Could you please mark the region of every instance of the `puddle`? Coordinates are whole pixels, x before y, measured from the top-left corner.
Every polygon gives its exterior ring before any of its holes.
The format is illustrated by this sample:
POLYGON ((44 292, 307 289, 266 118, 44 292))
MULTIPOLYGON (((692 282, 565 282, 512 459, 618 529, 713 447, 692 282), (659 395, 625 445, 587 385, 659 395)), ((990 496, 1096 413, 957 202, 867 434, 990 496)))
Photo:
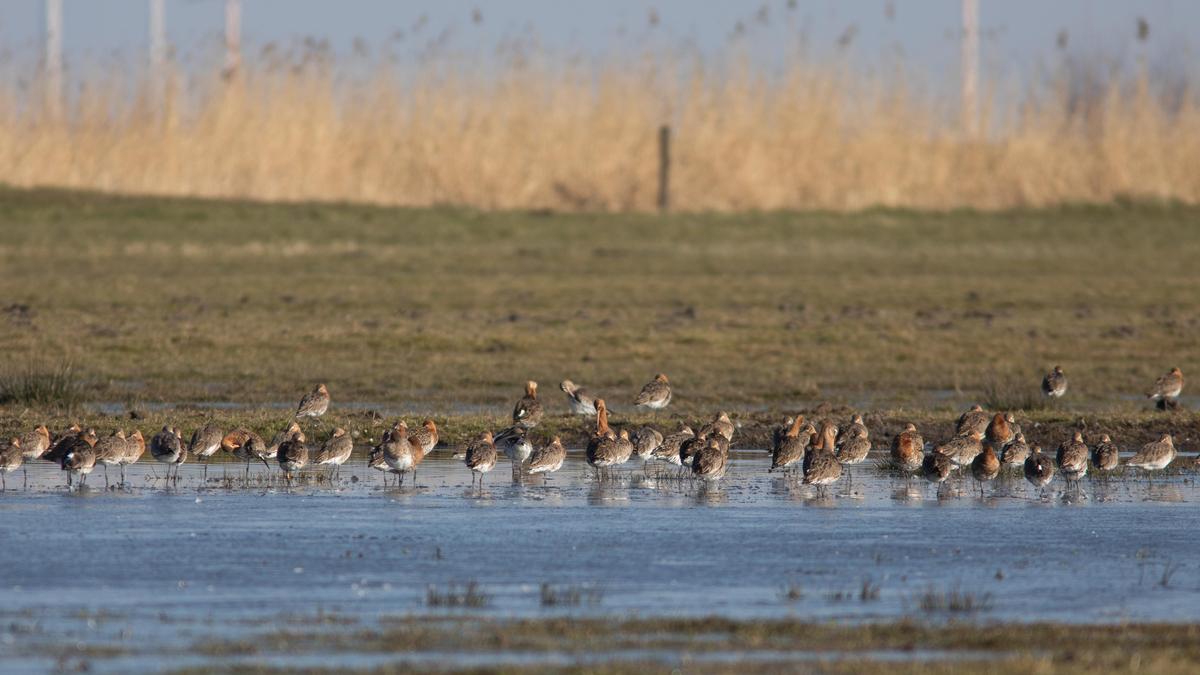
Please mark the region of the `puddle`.
MULTIPOLYGON (((737 619, 800 617, 806 620, 852 622, 899 619, 1095 622, 1200 620, 1199 541, 1194 535, 1199 491, 1190 473, 1146 479, 1133 474, 1104 481, 1085 480, 1078 494, 1058 483, 1043 497, 1020 479, 986 485, 984 498, 968 478, 942 487, 891 478, 866 465, 855 468, 853 481, 821 494, 767 470, 765 452, 734 452, 728 478, 714 489, 630 469, 615 481, 596 483, 577 450, 553 477, 514 484, 503 461, 478 489, 463 465, 443 449, 422 463, 418 487, 387 488, 357 453, 335 483, 220 488, 201 485, 201 465, 185 464, 178 487, 165 487, 162 467, 146 461, 129 469, 129 489, 105 491, 102 468, 92 474, 87 491, 67 493, 63 474, 47 462, 32 463, 28 489, 21 489, 21 472, 8 475, 8 490, 0 495, 0 657, 42 663, 27 651, 39 644, 128 649, 185 650, 202 641, 237 639, 282 627, 278 617, 334 615, 358 627, 378 625, 381 618, 408 615, 493 617, 600 616, 725 616, 737 619), (427 608, 426 591, 476 581, 488 602, 479 609, 427 608), (972 613, 926 611, 921 599, 958 590, 987 602, 972 613), (594 590, 594 600, 565 608, 542 607, 541 584, 594 590), (864 585, 877 589, 864 600, 864 585)), ((213 463, 208 478, 242 474, 243 464, 213 463)), ((100 660, 142 670, 135 653, 100 660)), ((266 475, 262 465, 251 467, 252 476, 266 475)), ((311 665, 285 659, 283 667, 311 665)))

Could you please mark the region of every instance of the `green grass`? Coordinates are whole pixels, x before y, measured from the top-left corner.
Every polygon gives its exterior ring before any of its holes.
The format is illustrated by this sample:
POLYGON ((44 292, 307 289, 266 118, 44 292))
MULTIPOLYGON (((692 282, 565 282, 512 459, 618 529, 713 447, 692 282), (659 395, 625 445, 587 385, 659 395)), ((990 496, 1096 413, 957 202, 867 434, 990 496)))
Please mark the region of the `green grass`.
POLYGON ((788 410, 825 401, 867 408, 955 408, 982 398, 989 378, 1022 384, 1035 400, 1043 371, 1059 362, 1071 378, 1069 405, 1143 406, 1132 397, 1173 364, 1191 373, 1200 357, 1200 265, 1200 209, 1167 205, 1126 205, 996 213, 870 211, 858 214, 606 215, 421 210, 314 204, 284 205, 116 197, 69 192, 0 190, 0 353, 19 364, 37 355, 71 360, 88 401, 293 403, 318 380, 328 382, 336 401, 379 402, 459 413, 485 409, 507 414, 527 378, 539 380, 554 410, 563 407, 555 385, 566 376, 606 395, 615 410, 627 409, 636 391, 658 371, 671 375, 677 412, 788 410))

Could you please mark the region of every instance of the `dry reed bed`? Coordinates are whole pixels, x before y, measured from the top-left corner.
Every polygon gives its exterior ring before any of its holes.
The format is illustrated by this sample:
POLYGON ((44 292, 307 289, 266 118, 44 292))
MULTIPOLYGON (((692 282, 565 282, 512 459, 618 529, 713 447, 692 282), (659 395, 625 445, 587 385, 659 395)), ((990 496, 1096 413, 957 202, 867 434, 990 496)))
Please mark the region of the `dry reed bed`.
POLYGON ((402 77, 385 65, 357 78, 335 77, 336 64, 259 66, 230 82, 175 76, 161 113, 148 103, 146 83, 103 77, 88 78, 63 119, 45 114, 17 89, 0 94, 0 181, 19 186, 54 186, 134 193, 285 200, 345 201, 418 206, 453 204, 489 209, 626 211, 654 209, 658 166, 657 129, 664 122, 673 127, 672 203, 683 210, 854 209, 877 205, 940 209, 966 207, 989 209, 1074 202, 1106 202, 1125 197, 1200 201, 1200 112, 1190 94, 1165 98, 1143 82, 1115 82, 1080 105, 1068 79, 1004 95, 1011 105, 993 104, 987 139, 971 140, 954 130, 952 108, 899 72, 877 79, 838 65, 798 62, 785 74, 768 77, 741 66, 714 71, 660 60, 554 65, 548 56, 495 66, 486 74, 471 66, 433 61, 402 77))

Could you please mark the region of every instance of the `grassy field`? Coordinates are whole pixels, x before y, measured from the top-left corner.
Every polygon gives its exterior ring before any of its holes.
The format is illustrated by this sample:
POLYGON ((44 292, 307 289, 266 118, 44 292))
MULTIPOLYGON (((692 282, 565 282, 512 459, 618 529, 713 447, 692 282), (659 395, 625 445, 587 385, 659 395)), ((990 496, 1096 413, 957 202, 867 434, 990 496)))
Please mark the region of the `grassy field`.
MULTIPOLYGON (((67 360, 78 399, 134 409, 155 404, 234 402, 255 408, 292 404, 317 381, 328 382, 336 402, 442 414, 508 414, 526 379, 539 380, 552 411, 565 410, 556 383, 567 377, 603 393, 618 414, 626 413, 638 388, 658 371, 671 375, 677 413, 699 415, 720 407, 749 414, 785 411, 827 402, 867 409, 949 411, 980 399, 999 407, 1037 407, 1040 375, 1055 362, 1064 365, 1073 387, 1058 416, 1069 419, 1079 411, 1132 414, 1149 406, 1138 396, 1153 378, 1175 364, 1189 374, 1200 357, 1195 333, 1200 322, 1200 209, 1161 204, 993 213, 871 211, 857 214, 597 215, 166 200, 48 191, 5 191, 0 194, 0 357, 5 374, 52 371, 67 360)), ((49 407, 17 398, 0 409, 10 419, 49 407)))

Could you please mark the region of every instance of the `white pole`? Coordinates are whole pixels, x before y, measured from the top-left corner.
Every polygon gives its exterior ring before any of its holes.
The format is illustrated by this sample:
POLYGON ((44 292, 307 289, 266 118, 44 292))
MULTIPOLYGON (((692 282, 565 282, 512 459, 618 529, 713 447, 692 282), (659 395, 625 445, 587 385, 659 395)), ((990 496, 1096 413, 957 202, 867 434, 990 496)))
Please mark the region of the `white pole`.
POLYGON ((236 76, 241 64, 241 0, 225 0, 225 43, 226 49, 225 76, 231 79, 236 76))
POLYGON ((979 122, 978 93, 979 59, 979 7, 978 0, 962 0, 961 90, 962 100, 961 110, 963 127, 967 135, 973 137, 977 135, 979 122))
POLYGON ((45 0, 45 14, 46 24, 44 61, 45 91, 47 114, 58 118, 62 112, 63 78, 62 37, 62 0, 45 0))
POLYGON ((149 0, 149 61, 153 103, 157 108, 163 105, 165 96, 166 60, 167 45, 166 38, 165 0, 149 0))

